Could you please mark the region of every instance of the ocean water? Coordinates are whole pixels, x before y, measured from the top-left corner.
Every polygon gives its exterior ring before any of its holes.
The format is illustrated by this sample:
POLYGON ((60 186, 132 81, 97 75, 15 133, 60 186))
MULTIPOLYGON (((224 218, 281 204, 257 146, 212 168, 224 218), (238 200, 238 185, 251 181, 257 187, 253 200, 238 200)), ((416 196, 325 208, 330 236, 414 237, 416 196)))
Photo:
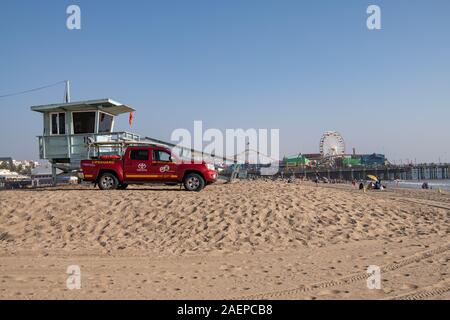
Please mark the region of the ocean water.
POLYGON ((427 182, 429 186, 433 189, 437 189, 441 188, 442 190, 446 190, 450 191, 450 180, 423 180, 419 181, 415 180, 398 180, 398 182, 392 181, 383 181, 383 183, 387 185, 387 187, 411 188, 414 189, 421 189, 423 182, 427 182))

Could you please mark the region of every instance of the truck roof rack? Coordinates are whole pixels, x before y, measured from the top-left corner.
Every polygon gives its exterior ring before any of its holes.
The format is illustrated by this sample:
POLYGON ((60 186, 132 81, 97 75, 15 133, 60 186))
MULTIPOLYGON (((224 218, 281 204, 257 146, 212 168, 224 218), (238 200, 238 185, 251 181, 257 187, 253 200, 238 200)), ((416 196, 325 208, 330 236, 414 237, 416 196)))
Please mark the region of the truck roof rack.
POLYGON ((97 141, 98 142, 93 142, 89 143, 89 146, 123 146, 121 147, 128 146, 145 146, 164 147, 168 147, 162 144, 158 144, 150 142, 140 141, 105 141, 101 142, 97 141))

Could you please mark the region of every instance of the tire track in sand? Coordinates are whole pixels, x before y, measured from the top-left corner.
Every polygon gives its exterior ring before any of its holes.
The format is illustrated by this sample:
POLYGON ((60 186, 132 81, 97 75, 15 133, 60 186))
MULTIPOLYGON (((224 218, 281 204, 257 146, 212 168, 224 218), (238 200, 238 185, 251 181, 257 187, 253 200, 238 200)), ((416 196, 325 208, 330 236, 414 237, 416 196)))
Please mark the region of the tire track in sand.
POLYGON ((450 207, 448 206, 444 203, 436 201, 426 200, 419 199, 413 198, 404 199, 402 198, 395 198, 394 200, 400 201, 400 202, 417 204, 430 207, 434 207, 440 209, 450 210, 450 207))
MULTIPOLYGON (((336 280, 326 281, 308 285, 304 285, 291 289, 279 290, 258 294, 243 296, 229 299, 232 300, 268 300, 285 296, 291 296, 296 294, 309 292, 318 289, 324 289, 337 286, 350 284, 359 281, 366 280, 370 275, 364 271, 356 274, 346 276, 336 280)), ((445 245, 423 252, 416 253, 408 257, 381 267, 381 272, 390 272, 406 266, 445 252, 450 249, 450 242, 445 245)), ((432 291, 438 291, 440 292, 446 288, 438 288, 432 291)), ((441 294, 446 292, 445 290, 441 294)))
POLYGON ((431 298, 450 292, 450 281, 448 280, 445 281, 439 285, 435 285, 429 286, 420 290, 415 291, 410 293, 404 294, 390 298, 386 299, 389 300, 419 300, 429 298, 431 298))

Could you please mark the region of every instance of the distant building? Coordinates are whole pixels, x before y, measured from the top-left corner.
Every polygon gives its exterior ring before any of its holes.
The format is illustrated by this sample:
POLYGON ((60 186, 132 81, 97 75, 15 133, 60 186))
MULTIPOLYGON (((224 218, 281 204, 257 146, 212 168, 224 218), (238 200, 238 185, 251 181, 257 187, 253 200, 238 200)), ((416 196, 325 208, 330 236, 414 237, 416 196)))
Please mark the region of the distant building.
POLYGON ((30 181, 29 177, 22 175, 18 174, 17 172, 13 172, 9 170, 4 169, 0 169, 0 189, 12 189, 21 188, 27 185, 29 185, 30 181))
POLYGON ((360 156, 361 162, 362 165, 371 166, 379 165, 381 166, 387 164, 387 160, 385 156, 386 155, 373 153, 373 154, 366 155, 362 155, 360 156))
POLYGON ((19 175, 18 174, 14 172, 12 172, 9 170, 4 169, 0 169, 0 179, 5 179, 15 176, 19 175))
POLYGON ((0 179, 7 180, 23 179, 27 179, 29 177, 22 175, 18 174, 20 173, 9 171, 11 170, 4 169, 0 169, 0 179))
POLYGON ((347 156, 342 159, 342 162, 344 166, 352 167, 357 166, 362 166, 361 157, 355 156, 347 156))
MULTIPOLYGON (((344 155, 334 158, 334 165, 338 167, 346 167, 369 166, 381 166, 385 165, 389 163, 384 154, 378 154, 374 153, 372 154, 360 154, 344 155)), ((300 166, 298 165, 314 166, 317 164, 322 164, 326 163, 326 159, 323 158, 321 154, 304 154, 297 157, 284 158, 281 164, 288 166, 300 166)))
POLYGON ((350 156, 350 155, 344 157, 341 162, 343 166, 349 167, 366 166, 381 166, 385 165, 389 162, 388 161, 385 156, 386 155, 373 153, 374 154, 368 154, 358 155, 354 154, 350 156))
POLYGON ((285 157, 283 160, 283 164, 287 166, 309 166, 311 161, 306 157, 304 156, 298 156, 296 157, 285 157))
MULTIPOLYGON (((47 166, 39 166, 35 168, 31 171, 31 174, 32 186, 36 187, 48 185, 52 185, 53 183, 52 173, 52 169, 50 165, 45 165, 47 166)), ((63 171, 58 169, 56 169, 56 173, 59 174, 63 171)))

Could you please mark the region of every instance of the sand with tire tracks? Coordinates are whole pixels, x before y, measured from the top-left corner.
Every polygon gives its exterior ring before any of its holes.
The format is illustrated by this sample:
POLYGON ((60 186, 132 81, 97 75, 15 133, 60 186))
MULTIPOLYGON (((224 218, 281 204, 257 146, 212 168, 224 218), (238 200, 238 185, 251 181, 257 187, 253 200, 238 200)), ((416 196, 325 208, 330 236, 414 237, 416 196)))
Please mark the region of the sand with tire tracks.
POLYGON ((258 181, 211 185, 199 193, 187 192, 176 187, 131 186, 128 190, 100 191, 89 186, 82 186, 0 192, 0 299, 36 299, 40 298, 73 299, 219 299, 225 298, 312 299, 381 299, 402 298, 411 299, 450 299, 450 194, 418 190, 392 190, 364 193, 349 186, 315 185, 302 182, 291 183, 258 181), (382 273, 382 290, 368 290, 366 283, 368 265, 380 266, 382 273), (68 265, 80 265, 82 285, 81 290, 69 290, 66 286, 68 265))

